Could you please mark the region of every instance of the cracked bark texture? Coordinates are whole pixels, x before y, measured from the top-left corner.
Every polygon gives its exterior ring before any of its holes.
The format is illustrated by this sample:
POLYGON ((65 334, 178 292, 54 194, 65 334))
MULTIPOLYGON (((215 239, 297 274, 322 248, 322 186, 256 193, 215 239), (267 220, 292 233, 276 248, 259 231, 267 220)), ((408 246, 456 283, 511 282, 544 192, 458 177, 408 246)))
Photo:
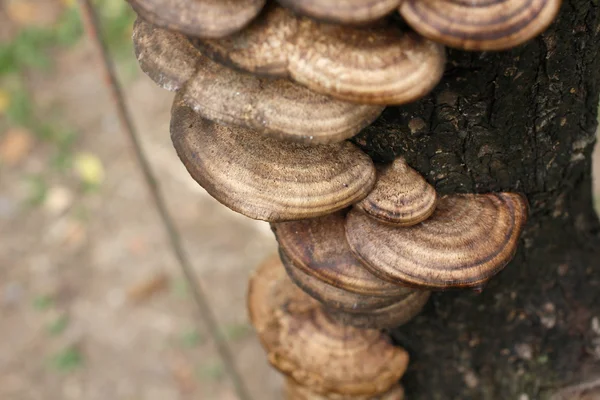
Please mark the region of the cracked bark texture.
POLYGON ((600 224, 593 210, 591 188, 591 154, 594 147, 600 78, 600 10, 597 0, 572 0, 564 2, 558 19, 544 35, 512 51, 493 53, 449 51, 447 71, 441 83, 431 95, 416 103, 405 106, 388 108, 380 119, 354 140, 376 160, 388 161, 401 154, 442 193, 465 192, 518 191, 526 194, 530 203, 530 219, 518 253, 512 263, 490 283, 481 294, 462 291, 435 294, 422 314, 408 324, 392 331, 394 339, 411 353, 411 367, 403 381, 410 399, 549 399, 559 388, 600 377, 600 328, 595 325, 594 318, 600 318, 600 224))

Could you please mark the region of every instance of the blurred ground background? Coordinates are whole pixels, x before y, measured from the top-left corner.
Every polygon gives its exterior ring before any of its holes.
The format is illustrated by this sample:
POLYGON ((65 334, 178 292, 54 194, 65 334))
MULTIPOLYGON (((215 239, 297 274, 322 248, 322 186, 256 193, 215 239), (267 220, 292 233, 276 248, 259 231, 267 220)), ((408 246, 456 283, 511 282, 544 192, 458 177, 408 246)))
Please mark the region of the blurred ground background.
MULTIPOLYGON (((127 142, 120 127, 100 73, 98 57, 84 36, 73 1, 51 0, 4 0, 0 7, 0 399, 5 400, 107 400, 164 400, 177 399, 232 400, 236 398, 213 346, 200 320, 186 283, 178 269, 127 142)), ((279 399, 281 379, 267 367, 264 355, 248 323, 244 304, 247 279, 253 267, 274 249, 274 242, 267 225, 241 217, 216 203, 191 180, 171 148, 168 132, 169 110, 172 95, 154 86, 138 69, 131 50, 131 28, 134 17, 123 0, 98 0, 107 40, 118 65, 143 143, 195 265, 246 380, 257 400, 279 399)), ((595 157, 595 177, 600 177, 600 157, 595 157)), ((600 178, 594 188, 600 195, 600 178)))
MULTIPOLYGON (((232 400, 236 398, 212 344, 199 319, 193 300, 168 246, 167 241, 102 81, 97 56, 83 35, 74 3, 46 0, 7 0, 0 2, 0 256, 0 399, 5 400, 106 400, 199 399, 232 400)), ((115 56, 142 139, 194 263, 247 382, 257 399, 277 399, 281 379, 268 368, 262 351, 248 324, 245 308, 245 294, 249 271, 275 247, 268 226, 239 216, 216 203, 190 179, 172 149, 168 133, 169 109, 172 95, 156 87, 139 72, 131 49, 132 14, 123 0, 98 1, 111 50, 115 56)))

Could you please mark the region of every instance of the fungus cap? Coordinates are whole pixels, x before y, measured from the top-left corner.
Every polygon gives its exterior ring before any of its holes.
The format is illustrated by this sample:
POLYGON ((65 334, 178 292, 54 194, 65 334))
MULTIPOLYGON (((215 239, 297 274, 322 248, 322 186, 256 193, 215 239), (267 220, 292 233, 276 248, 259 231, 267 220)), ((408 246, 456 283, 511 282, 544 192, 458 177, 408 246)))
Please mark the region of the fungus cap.
POLYGON ((285 394, 284 396, 286 400, 404 400, 404 390, 402 386, 398 384, 393 386, 389 391, 378 396, 354 396, 350 397, 341 395, 331 394, 326 395, 326 396, 318 394, 306 387, 298 384, 288 377, 285 384, 285 394))
POLYGON ((146 20, 161 27, 180 32, 193 36, 214 38, 226 36, 243 28, 259 13, 265 4, 265 0, 128 0, 135 12, 146 20))
POLYGON ((363 198, 371 189, 375 180, 375 169, 370 158, 357 147, 349 142, 319 146, 310 146, 280 141, 262 136, 245 128, 223 126, 201 117, 176 97, 172 109, 171 138, 178 155, 192 177, 212 196, 227 207, 251 218, 273 222, 309 218, 328 214, 347 207, 363 198))
POLYGON ((166 90, 175 91, 181 88, 194 73, 197 60, 196 52, 192 45, 184 35, 159 28, 137 17, 133 30, 133 43, 136 56, 142 70, 146 74, 158 85, 166 90))
POLYGON ((412 293, 390 305, 367 312, 355 313, 346 312, 341 310, 328 310, 327 312, 331 315, 332 319, 340 323, 353 326, 364 329, 388 329, 400 326, 408 322, 421 312, 430 297, 430 292, 422 290, 414 290, 412 293))
POLYGON ((446 196, 440 199, 436 210, 431 217, 417 225, 403 228, 382 224, 354 209, 347 216, 346 233, 351 250, 372 273, 385 280, 423 288, 442 289, 453 287, 470 287, 479 288, 504 267, 514 256, 527 215, 527 202, 523 196, 513 193, 494 193, 490 194, 461 194, 446 196))
POLYGON ((366 198, 356 204, 358 208, 373 218, 381 222, 399 226, 410 226, 421 222, 428 218, 434 212, 437 199, 436 191, 418 172, 413 169, 402 159, 398 158, 391 163, 378 167, 377 179, 373 189, 366 198))
POLYGON ((390 24, 362 29, 323 24, 304 18, 299 24, 298 33, 289 61, 289 72, 293 79, 320 93, 325 93, 343 100, 364 104, 403 104, 415 101, 428 93, 437 85, 443 74, 446 60, 444 47, 413 33, 404 32, 390 24))
POLYGON ((561 0, 405 0, 400 7, 400 13, 407 23, 422 35, 431 39, 449 46, 467 50, 505 50, 521 44, 533 38, 542 32, 552 23, 561 5, 561 0))
POLYGON ((346 239, 345 232, 345 225, 347 209, 321 217, 280 223, 271 224, 272 229, 283 252, 296 267, 303 272, 329 285, 357 294, 381 297, 395 298, 402 297, 411 292, 407 288, 384 281, 370 273, 365 267, 352 253, 346 239))
POLYGON ((287 76, 316 92, 342 100, 362 104, 401 104, 413 101, 428 93, 440 80, 444 70, 445 52, 442 46, 413 33, 404 32, 391 24, 384 23, 368 28, 357 28, 321 23, 305 18, 297 18, 287 10, 277 7, 270 7, 249 28, 222 40, 196 40, 196 45, 210 58, 231 67, 255 73, 281 77, 287 76))
POLYGON ((196 72, 182 91, 185 101, 204 117, 216 122, 253 129, 270 136, 291 141, 315 144, 327 144, 341 141, 355 135, 378 117, 383 110, 384 106, 354 104, 330 98, 284 79, 267 79, 230 69, 198 54, 199 59, 196 72))
POLYGON ((391 13, 399 6, 402 0, 339 0, 333 1, 311 0, 280 0, 278 2, 300 14, 303 14, 316 19, 343 24, 363 24, 372 22, 382 18, 391 13))
MULTIPOLYGON (((285 253, 280 248, 280 258, 291 280, 301 289, 310 296, 321 303, 325 308, 336 311, 342 311, 350 313, 364 313, 394 304, 402 297, 380 297, 355 293, 340 288, 329 284, 313 276, 306 273, 300 268, 296 267, 285 253)), ((406 288, 406 297, 411 290, 406 288)))
POLYGON ((287 77, 288 59, 292 41, 297 32, 298 19, 288 10, 282 7, 268 6, 266 10, 245 29, 241 31, 222 39, 207 39, 195 40, 194 43, 204 55, 229 67, 245 70, 254 74, 281 77, 287 77))
POLYGON ((391 344, 390 338, 378 330, 360 329, 336 323, 329 318, 315 301, 301 291, 289 280, 281 263, 270 262, 260 267, 250 280, 248 294, 249 313, 252 322, 257 328, 261 341, 267 352, 269 361, 274 367, 300 384, 319 394, 333 393, 351 396, 376 396, 390 390, 404 373, 408 364, 408 354, 402 349, 391 344))

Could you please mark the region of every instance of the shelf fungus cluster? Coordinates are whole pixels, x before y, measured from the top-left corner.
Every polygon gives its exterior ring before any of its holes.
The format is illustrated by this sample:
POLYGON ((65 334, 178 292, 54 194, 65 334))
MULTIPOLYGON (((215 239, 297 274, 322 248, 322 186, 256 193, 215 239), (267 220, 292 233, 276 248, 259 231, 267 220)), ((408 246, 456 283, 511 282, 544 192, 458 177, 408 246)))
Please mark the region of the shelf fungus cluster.
POLYGON ((139 16, 133 31, 134 48, 141 68, 159 87, 175 92, 170 129, 173 146, 192 178, 223 205, 247 217, 271 223, 280 251, 257 269, 248 286, 249 315, 272 365, 286 376, 285 397, 290 400, 403 400, 405 392, 399 382, 408 365, 408 352, 392 344, 385 330, 406 324, 423 310, 432 292, 462 287, 480 291, 514 256, 527 216, 527 200, 518 193, 447 194, 441 197, 427 180, 401 157, 385 164, 376 163, 350 140, 379 117, 386 106, 401 106, 426 96, 443 79, 446 46, 467 50, 504 50, 521 44, 541 33, 555 18, 561 0, 246 0, 128 0, 139 16), (400 25, 393 14, 407 22, 400 25))

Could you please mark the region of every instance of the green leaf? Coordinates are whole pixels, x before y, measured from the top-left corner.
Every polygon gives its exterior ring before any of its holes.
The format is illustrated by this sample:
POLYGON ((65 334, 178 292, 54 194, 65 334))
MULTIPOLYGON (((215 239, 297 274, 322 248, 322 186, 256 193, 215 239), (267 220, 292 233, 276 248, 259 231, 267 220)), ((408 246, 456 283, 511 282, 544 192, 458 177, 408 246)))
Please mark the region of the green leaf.
POLYGON ((216 360, 209 360, 204 364, 198 367, 197 372, 198 377, 202 380, 209 381, 207 380, 213 381, 217 381, 223 378, 225 374, 225 370, 223 365, 220 361, 216 360))
POLYGON ((234 341, 242 339, 248 336, 252 332, 252 328, 247 324, 231 324, 224 327, 224 335, 227 340, 234 341))
POLYGON ((69 321, 67 316, 66 315, 62 315, 55 320, 48 324, 46 329, 47 329, 48 334, 52 336, 57 336, 64 332, 68 325, 69 321))
POLYGON ((43 311, 46 310, 50 308, 54 305, 54 300, 51 296, 47 295, 40 295, 42 296, 37 296, 33 301, 33 308, 39 311, 43 311))
POLYGON ((27 127, 31 126, 33 119, 33 108, 31 99, 28 93, 23 89, 17 89, 10 92, 10 103, 6 109, 5 114, 9 122, 15 125, 27 127))
POLYGON ((74 346, 69 346, 51 357, 50 362, 51 367, 57 371, 66 373, 75 370, 83 365, 83 357, 78 349, 74 346))
POLYGON ((202 335, 196 328, 191 328, 180 335, 179 341, 182 347, 193 348, 198 346, 205 342, 206 338, 202 336, 202 335))
POLYGON ((27 182, 29 187, 29 193, 26 201, 29 206, 38 206, 44 203, 47 195, 48 190, 48 186, 44 179, 41 175, 32 175, 27 178, 27 182))

